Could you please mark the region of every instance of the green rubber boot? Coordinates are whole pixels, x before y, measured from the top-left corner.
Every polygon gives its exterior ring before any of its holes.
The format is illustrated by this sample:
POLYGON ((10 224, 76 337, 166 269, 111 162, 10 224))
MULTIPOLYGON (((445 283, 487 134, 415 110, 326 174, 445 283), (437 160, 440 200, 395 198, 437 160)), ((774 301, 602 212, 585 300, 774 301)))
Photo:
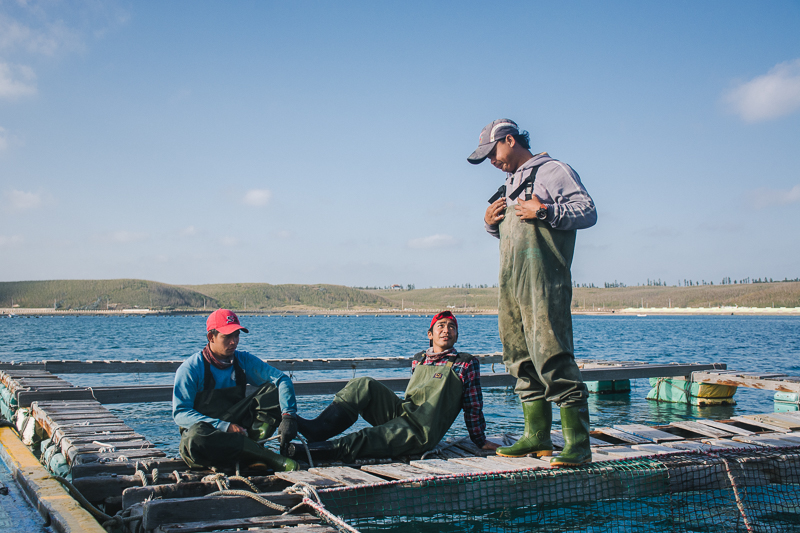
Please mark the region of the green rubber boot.
POLYGON ((520 457, 530 454, 538 456, 552 456, 553 446, 550 435, 552 420, 552 410, 551 403, 545 400, 537 400, 522 403, 525 428, 523 437, 511 446, 498 448, 495 454, 506 457, 520 457))
POLYGON ((590 445, 590 430, 588 406, 585 402, 584 404, 561 407, 561 417, 562 431, 565 443, 565 447, 559 455, 551 459, 550 464, 556 467, 577 465, 591 462, 592 456, 590 445))
POLYGON ((277 472, 282 471, 290 471, 299 470, 299 466, 295 460, 280 455, 260 445, 251 439, 245 438, 242 452, 239 459, 245 464, 252 466, 262 464, 277 472))

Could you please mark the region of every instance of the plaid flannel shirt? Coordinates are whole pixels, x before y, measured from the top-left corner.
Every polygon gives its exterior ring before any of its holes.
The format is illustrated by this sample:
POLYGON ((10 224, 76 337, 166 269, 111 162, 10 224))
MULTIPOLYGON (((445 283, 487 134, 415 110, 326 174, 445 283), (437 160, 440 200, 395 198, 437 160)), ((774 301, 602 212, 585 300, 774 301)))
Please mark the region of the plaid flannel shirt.
MULTIPOLYGON (((476 357, 467 362, 458 361, 453 364, 452 368, 461 380, 463 384, 462 406, 465 424, 472 442, 478 447, 482 447, 486 441, 485 431, 486 425, 482 410, 483 402, 480 381, 480 363, 476 357)), ((454 349, 447 355, 438 360, 430 361, 427 355, 421 362, 412 361, 412 373, 418 364, 435 365, 445 365, 452 356, 458 352, 454 349)))

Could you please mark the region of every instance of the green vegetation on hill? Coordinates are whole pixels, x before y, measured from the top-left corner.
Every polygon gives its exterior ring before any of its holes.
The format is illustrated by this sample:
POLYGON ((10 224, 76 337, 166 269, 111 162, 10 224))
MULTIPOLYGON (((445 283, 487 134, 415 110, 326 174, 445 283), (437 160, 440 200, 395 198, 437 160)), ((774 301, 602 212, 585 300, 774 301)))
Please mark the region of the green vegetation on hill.
POLYGON ((379 296, 361 290, 343 286, 322 284, 308 285, 289 284, 285 285, 274 285, 263 283, 234 283, 227 284, 193 285, 183 287, 206 295, 217 301, 220 306, 240 310, 265 310, 281 308, 310 308, 323 309, 372 308, 391 307, 391 302, 379 296))
POLYGON ((645 286, 604 289, 596 288, 581 288, 573 289, 573 307, 591 309, 593 305, 596 308, 661 307, 706 307, 729 306, 752 307, 800 307, 800 282, 775 282, 728 285, 706 285, 686 287, 671 287, 645 286))
MULTIPOLYGON (((618 309, 632 307, 705 307, 728 306, 755 307, 800 307, 800 282, 776 282, 729 285, 710 285, 687 287, 642 286, 609 288, 574 288, 572 304, 574 309, 618 309)), ((447 307, 497 309, 498 288, 443 288, 438 289, 400 290, 375 290, 369 291, 392 301, 395 308, 424 309, 443 309, 447 307)))
MULTIPOLYGON (((121 309, 134 307, 156 309, 209 309, 221 307, 248 311, 354 309, 439 310, 447 308, 493 310, 497 308, 498 288, 450 288, 399 290, 363 290, 337 285, 274 285, 263 283, 243 283, 175 286, 146 280, 121 279, 117 280, 72 280, 0 282, 0 307, 11 307, 11 302, 25 308, 86 309, 121 309)), ((573 309, 580 310, 619 309, 629 307, 713 307, 720 306, 763 307, 800 307, 800 282, 776 282, 747 284, 681 287, 646 286, 606 288, 573 288, 573 309)))
POLYGON ((449 307, 462 308, 496 309, 498 304, 498 288, 430 288, 428 289, 400 290, 389 290, 385 289, 371 290, 369 292, 382 297, 392 302, 392 307, 398 309, 445 309, 449 307))
POLYGON ((21 307, 38 308, 76 309, 155 308, 202 308, 205 300, 210 306, 214 306, 212 299, 193 290, 157 282, 131 279, 119 279, 115 280, 68 280, 0 282, 0 306, 11 306, 11 301, 21 307))

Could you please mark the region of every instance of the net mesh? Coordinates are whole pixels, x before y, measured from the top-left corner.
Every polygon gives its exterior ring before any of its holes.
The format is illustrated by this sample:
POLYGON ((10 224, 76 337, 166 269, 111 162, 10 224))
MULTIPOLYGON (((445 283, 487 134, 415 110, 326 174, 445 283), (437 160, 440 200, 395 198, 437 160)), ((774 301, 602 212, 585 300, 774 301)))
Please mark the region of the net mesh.
POLYGON ((732 449, 709 452, 693 452, 617 461, 597 462, 570 469, 537 469, 479 474, 462 474, 322 490, 318 492, 327 512, 340 517, 349 527, 365 533, 379 531, 432 533, 469 532, 715 532, 800 532, 800 447, 785 448, 732 449))

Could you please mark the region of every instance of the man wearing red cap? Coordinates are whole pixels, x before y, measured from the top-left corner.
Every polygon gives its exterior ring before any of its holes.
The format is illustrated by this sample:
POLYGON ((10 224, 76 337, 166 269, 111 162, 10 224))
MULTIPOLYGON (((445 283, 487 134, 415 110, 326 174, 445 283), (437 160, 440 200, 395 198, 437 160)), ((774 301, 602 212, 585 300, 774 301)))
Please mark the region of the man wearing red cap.
MULTIPOLYGON (((387 458, 422 453, 435 447, 448 430, 462 409, 470 438, 478 446, 492 451, 497 445, 486 440, 480 379, 479 361, 470 354, 456 352, 454 345, 458 338, 457 320, 448 310, 433 317, 428 333, 431 348, 417 354, 412 362, 412 376, 402 400, 384 385, 369 377, 353 379, 336 395, 334 401, 314 420, 299 419, 299 431, 312 443, 309 447, 313 459, 319 461, 343 460, 349 462, 359 458, 387 458), (331 441, 327 440, 343 432, 357 421, 360 414, 372 426, 331 441)), ((289 454, 296 458, 305 458, 305 449, 291 445, 289 454)))
POLYGON ((289 377, 247 352, 237 350, 240 332, 249 333, 240 323, 236 314, 226 309, 219 309, 209 316, 207 322, 207 346, 190 357, 177 369, 173 392, 173 418, 181 431, 180 454, 189 467, 232 466, 237 462, 244 464, 263 464, 276 471, 297 470, 297 463, 262 446, 257 442, 271 436, 277 428, 283 454, 297 433, 296 402, 292 383, 289 377), (248 396, 245 391, 248 383, 260 388, 248 396))

